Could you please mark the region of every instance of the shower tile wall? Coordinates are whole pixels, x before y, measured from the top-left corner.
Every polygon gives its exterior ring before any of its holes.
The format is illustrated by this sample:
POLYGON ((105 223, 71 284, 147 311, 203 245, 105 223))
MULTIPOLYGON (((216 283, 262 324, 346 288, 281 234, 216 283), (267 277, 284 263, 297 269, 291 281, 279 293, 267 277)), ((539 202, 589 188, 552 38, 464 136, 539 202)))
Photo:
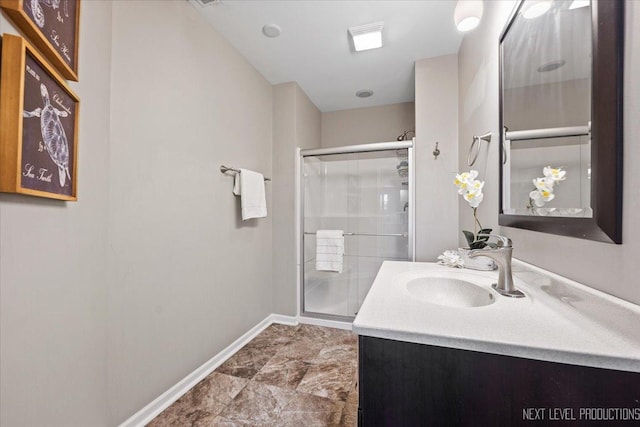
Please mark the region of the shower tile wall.
MULTIPOLYGON (((398 174, 397 167, 400 161, 395 151, 323 156, 319 158, 307 158, 305 162, 305 230, 313 232, 319 229, 340 229, 346 232, 379 234, 394 233, 406 233, 408 228, 408 216, 404 206, 408 201, 408 186, 401 184, 408 180, 398 174)), ((342 274, 315 271, 315 235, 305 235, 305 311, 351 316, 355 315, 368 291, 383 260, 388 259, 406 260, 408 256, 408 239, 403 237, 345 236, 344 266, 342 274)))

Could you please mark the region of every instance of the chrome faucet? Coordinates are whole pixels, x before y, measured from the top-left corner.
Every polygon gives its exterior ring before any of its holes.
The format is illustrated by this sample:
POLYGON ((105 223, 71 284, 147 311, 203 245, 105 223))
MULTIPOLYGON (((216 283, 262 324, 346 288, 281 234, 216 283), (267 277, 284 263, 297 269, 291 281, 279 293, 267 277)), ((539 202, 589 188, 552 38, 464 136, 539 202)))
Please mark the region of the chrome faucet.
POLYGON ((511 265, 512 259, 512 241, 507 237, 491 234, 480 234, 477 236, 488 237, 496 237, 501 241, 496 248, 487 248, 471 250, 469 253, 469 257, 486 256, 493 259, 498 266, 498 283, 491 286, 502 295, 515 298, 520 298, 526 296, 521 291, 517 290, 513 282, 512 269, 511 265))

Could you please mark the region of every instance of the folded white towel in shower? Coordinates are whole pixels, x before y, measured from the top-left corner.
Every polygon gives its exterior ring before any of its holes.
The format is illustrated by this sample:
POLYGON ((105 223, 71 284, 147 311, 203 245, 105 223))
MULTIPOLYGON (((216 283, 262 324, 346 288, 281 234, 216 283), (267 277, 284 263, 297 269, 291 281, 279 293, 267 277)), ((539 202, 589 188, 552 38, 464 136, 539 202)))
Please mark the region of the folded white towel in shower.
POLYGON ((316 235, 316 270, 321 271, 334 271, 340 273, 343 269, 344 241, 344 235, 343 230, 317 230, 316 235))
POLYGON ((260 173, 245 169, 240 169, 240 173, 236 174, 235 178, 233 194, 241 196, 241 201, 242 219, 247 220, 253 218, 259 218, 267 216, 265 189, 264 177, 260 173))

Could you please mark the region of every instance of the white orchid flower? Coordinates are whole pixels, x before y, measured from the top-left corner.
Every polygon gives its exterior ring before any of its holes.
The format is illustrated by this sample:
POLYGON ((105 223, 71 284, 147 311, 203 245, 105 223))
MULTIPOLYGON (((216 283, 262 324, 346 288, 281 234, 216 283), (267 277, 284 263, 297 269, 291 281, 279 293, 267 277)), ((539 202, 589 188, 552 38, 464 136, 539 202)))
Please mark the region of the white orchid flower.
POLYGON ((529 196, 537 207, 542 207, 548 202, 554 199, 555 195, 554 195, 552 190, 546 189, 537 189, 530 192, 529 196))
POLYGON ((553 186, 554 182, 552 179, 542 178, 536 178, 532 181, 536 189, 542 192, 543 191, 553 192, 553 186))
POLYGON ((474 170, 469 171, 471 172, 466 172, 459 174, 457 174, 454 183, 458 189, 458 194, 463 195, 467 191, 469 186, 474 182, 476 177, 478 176, 478 172, 474 170))
POLYGON ((562 168, 553 168, 550 166, 548 166, 543 168, 544 177, 552 179, 554 181, 561 181, 566 179, 566 171, 562 170, 562 168))
POLYGON ((485 183, 484 181, 474 180, 469 186, 470 190, 468 191, 481 192, 485 183))
POLYGON ((465 194, 463 196, 464 198, 469 204, 472 208, 477 208, 482 201, 483 199, 483 193, 480 189, 479 191, 469 191, 465 194))

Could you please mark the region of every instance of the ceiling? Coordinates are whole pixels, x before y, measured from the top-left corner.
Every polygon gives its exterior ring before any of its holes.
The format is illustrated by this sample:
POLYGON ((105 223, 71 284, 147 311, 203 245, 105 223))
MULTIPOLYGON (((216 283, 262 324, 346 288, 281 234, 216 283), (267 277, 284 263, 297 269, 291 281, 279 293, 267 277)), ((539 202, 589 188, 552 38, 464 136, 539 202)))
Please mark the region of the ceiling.
POLYGON ((414 101, 414 62, 419 59, 457 53, 462 39, 453 22, 453 14, 456 4, 456 0, 380 0, 376 1, 318 0, 219 0, 204 6, 194 0, 190 0, 194 6, 216 30, 220 33, 272 84, 296 81, 322 112, 414 101), (360 52, 354 52, 347 28, 384 20, 383 48, 360 52), (278 38, 269 38, 262 34, 264 24, 277 24, 283 30, 278 38), (363 89, 374 90, 374 95, 368 98, 357 98, 355 92, 363 89))

